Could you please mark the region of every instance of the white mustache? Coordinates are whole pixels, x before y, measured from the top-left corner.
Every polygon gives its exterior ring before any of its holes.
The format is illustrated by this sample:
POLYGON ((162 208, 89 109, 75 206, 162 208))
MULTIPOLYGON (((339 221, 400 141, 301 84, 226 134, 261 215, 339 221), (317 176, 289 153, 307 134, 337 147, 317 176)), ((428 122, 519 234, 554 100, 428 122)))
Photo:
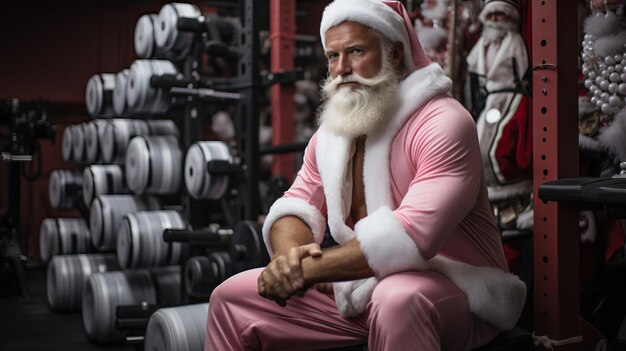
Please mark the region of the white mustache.
POLYGON ((338 76, 328 83, 324 84, 324 90, 331 92, 333 92, 337 90, 341 84, 352 83, 357 83, 366 87, 374 87, 382 83, 388 79, 390 74, 378 75, 372 78, 365 78, 353 72, 352 74, 344 76, 338 76))

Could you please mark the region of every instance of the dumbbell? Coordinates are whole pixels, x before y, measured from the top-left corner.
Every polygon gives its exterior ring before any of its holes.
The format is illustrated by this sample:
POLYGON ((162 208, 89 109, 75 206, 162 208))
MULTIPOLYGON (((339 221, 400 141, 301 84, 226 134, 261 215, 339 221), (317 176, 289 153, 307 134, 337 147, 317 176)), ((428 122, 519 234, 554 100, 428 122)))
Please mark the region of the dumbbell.
POLYGON ((118 261, 121 267, 127 269, 146 268, 179 264, 183 254, 183 244, 177 242, 171 243, 163 241, 163 230, 168 229, 185 229, 187 225, 183 217, 177 211, 144 211, 127 214, 122 221, 117 238, 117 253, 118 261))
POLYGON ((116 309, 121 306, 135 306, 144 304, 149 305, 170 306, 180 304, 180 267, 165 267, 150 271, 144 270, 95 273, 90 276, 84 290, 82 306, 83 325, 89 339, 95 342, 109 343, 122 342, 129 331, 124 328, 117 328, 119 324, 116 309))
POLYGON ((260 225, 252 221, 241 221, 236 225, 234 230, 225 229, 214 227, 207 230, 191 231, 182 231, 168 230, 164 231, 164 240, 169 241, 176 241, 187 242, 193 245, 203 246, 213 252, 207 257, 192 257, 187 263, 185 269, 185 281, 186 289, 191 296, 204 297, 209 295, 213 288, 230 276, 245 270, 266 265, 269 261, 269 256, 261 237, 260 225))
POLYGON ((229 253, 217 251, 211 253, 207 256, 195 256, 188 259, 185 265, 184 274, 184 278, 185 290, 189 295, 197 298, 208 299, 211 293, 220 283, 224 281, 233 274, 232 269, 232 263, 229 253))
POLYGON ((87 280, 92 273, 99 272, 115 271, 120 269, 114 254, 82 254, 78 255, 62 255, 54 256, 50 262, 47 271, 47 298, 50 308, 55 311, 66 312, 80 310, 82 305, 83 289, 87 280))
POLYGON ((80 172, 68 170, 59 170, 61 169, 52 171, 49 183, 49 200, 52 207, 56 209, 63 210, 72 209, 76 204, 76 195, 82 187, 82 175, 80 172))
POLYGON ((146 330, 144 345, 144 351, 160 351, 164 350, 173 351, 187 351, 202 350, 204 347, 209 303, 202 303, 176 307, 162 308, 156 311, 150 318, 146 330))
POLYGON ((112 97, 116 82, 114 73, 102 73, 93 75, 91 77, 88 81, 85 93, 85 98, 87 110, 90 115, 97 118, 109 118, 114 116, 113 104, 112 97))
POLYGON ((125 170, 126 182, 130 190, 138 194, 148 193, 151 194, 177 194, 180 188, 182 177, 182 152, 178 144, 178 140, 173 136, 137 136, 132 139, 128 146, 125 159, 125 170))
POLYGON ((43 262, 47 264, 54 255, 88 253, 93 251, 90 232, 84 219, 80 218, 47 218, 42 221, 40 229, 40 254, 43 262))

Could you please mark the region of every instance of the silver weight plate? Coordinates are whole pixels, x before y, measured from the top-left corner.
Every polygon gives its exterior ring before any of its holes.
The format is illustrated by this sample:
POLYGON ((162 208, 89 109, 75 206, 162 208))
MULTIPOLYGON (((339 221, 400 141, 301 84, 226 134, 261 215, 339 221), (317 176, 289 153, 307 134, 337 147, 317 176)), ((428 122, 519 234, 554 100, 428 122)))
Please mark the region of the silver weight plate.
POLYGON ((72 136, 73 138, 74 125, 69 125, 64 128, 62 138, 62 157, 65 162, 73 162, 73 143, 72 136))
POLYGON ((84 291, 82 305, 82 312, 84 328, 90 340, 97 342, 122 342, 128 332, 119 330, 115 327, 116 313, 116 307, 126 305, 137 305, 145 302, 152 305, 157 303, 157 293, 150 272, 143 270, 115 272, 93 273, 88 279, 84 291))
POLYGON ((150 174, 150 151, 145 137, 141 136, 137 136, 131 140, 127 149, 125 160, 125 172, 126 182, 130 190, 135 193, 140 194, 144 192, 148 186, 150 174))
POLYGON ((40 254, 42 261, 47 265, 51 258, 59 252, 58 229, 57 222, 57 218, 47 218, 42 221, 40 228, 40 254))
POLYGON ((77 162, 83 162, 85 154, 85 147, 84 128, 83 124, 78 124, 74 126, 74 130, 72 139, 73 155, 73 160, 77 162))
POLYGON ((212 175, 208 172, 207 163, 214 160, 223 160, 231 162, 232 164, 233 160, 228 147, 225 143, 217 141, 207 141, 203 142, 195 142, 189 149, 186 156, 184 170, 186 187, 190 195, 197 199, 217 199, 222 197, 227 190, 229 181, 228 176, 218 175, 219 176, 212 175))
POLYGON ((130 69, 124 69, 116 74, 115 79, 115 88, 113 92, 113 108, 115 116, 120 117, 126 116, 127 112, 127 91, 128 77, 130 73, 130 69))
POLYGON ((87 110, 90 115, 94 117, 111 117, 114 115, 112 105, 112 94, 115 87, 115 74, 109 73, 98 74, 92 75, 88 81, 85 92, 85 98, 87 110))
POLYGON ((167 119, 160 119, 158 120, 146 120, 148 127, 150 135, 170 135, 174 136, 178 138, 179 136, 179 132, 178 128, 175 123, 171 120, 167 119))
POLYGON ((163 240, 163 231, 166 229, 186 229, 186 224, 181 215, 174 211, 139 211, 141 212, 130 213, 126 215, 120 228, 117 240, 117 253, 120 266, 124 268, 145 268, 172 265, 178 264, 180 260, 182 247, 181 243, 168 243, 163 240))
POLYGON ((177 139, 173 136, 140 136, 132 139, 127 151, 125 163, 126 175, 126 179, 129 189, 135 193, 166 194, 173 194, 179 191, 182 175, 181 176, 182 154, 177 139))
POLYGON ((119 165, 92 165, 84 169, 83 176, 83 198, 84 202, 87 207, 91 206, 92 201, 98 196, 106 194, 121 194, 125 192, 123 171, 119 165))
POLYGON ((177 25, 179 18, 198 18, 201 14, 197 6, 191 4, 179 3, 170 3, 164 5, 159 12, 159 21, 155 32, 156 44, 163 52, 172 52, 185 50, 191 43, 193 37, 193 33, 178 32, 177 25))
POLYGON ((178 71, 172 62, 165 60, 136 60, 132 63, 127 84, 127 97, 128 109, 130 113, 147 114, 145 113, 159 114, 166 113, 169 106, 169 95, 165 89, 158 89, 151 87, 150 80, 153 75, 172 74, 177 74, 178 71))
POLYGON ((73 207, 74 203, 74 199, 70 197, 71 194, 66 194, 66 186, 69 185, 82 186, 82 175, 78 172, 67 170, 53 170, 50 176, 48 193, 51 206, 56 209, 69 209, 73 207))
POLYGON ((135 27, 134 38, 134 45, 137 56, 141 58, 151 58, 155 53, 155 26, 158 22, 158 14, 144 14, 139 18, 135 27))
POLYGON ((101 157, 100 144, 100 140, 106 126, 107 122, 102 120, 94 120, 86 124, 84 129, 85 149, 85 156, 84 158, 86 162, 91 163, 97 162, 101 157))
POLYGON ((125 119, 113 119, 108 122, 101 139, 101 145, 103 160, 108 163, 124 163, 127 147, 132 138, 139 135, 148 135, 149 131, 147 123, 143 120, 125 119))
POLYGON ((91 274, 97 272, 102 272, 120 270, 114 254, 81 254, 79 255, 67 255, 55 256, 51 261, 47 271, 47 298, 49 306, 55 311, 66 312, 80 310, 82 304, 83 290, 85 283, 91 274))
POLYGON ((185 351, 202 350, 204 347, 209 303, 196 304, 158 309, 150 318, 146 330, 144 345, 144 351, 159 351, 163 350, 176 351, 185 351))
POLYGON ((235 227, 230 248, 230 255, 233 261, 233 273, 237 273, 246 270, 266 265, 269 261, 269 256, 261 236, 261 228, 259 224, 255 222, 246 220, 238 222, 235 227))
POLYGON ((114 249, 117 244, 117 235, 124 216, 129 213, 140 211, 150 211, 160 209, 161 205, 157 199, 149 196, 145 197, 139 197, 131 195, 99 195, 92 203, 90 214, 90 228, 93 246, 101 250, 105 250, 114 249))

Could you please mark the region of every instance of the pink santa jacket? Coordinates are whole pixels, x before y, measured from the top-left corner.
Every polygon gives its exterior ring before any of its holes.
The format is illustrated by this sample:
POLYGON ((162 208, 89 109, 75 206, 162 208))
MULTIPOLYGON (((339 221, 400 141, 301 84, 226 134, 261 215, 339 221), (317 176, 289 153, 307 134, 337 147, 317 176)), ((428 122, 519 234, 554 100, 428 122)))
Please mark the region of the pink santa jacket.
POLYGON ((279 218, 288 215, 298 216, 310 227, 317 243, 322 241, 327 222, 334 239, 342 245, 355 237, 376 277, 334 284, 336 305, 343 316, 354 316, 363 312, 378 281, 393 273, 410 270, 436 270, 451 279, 466 294, 473 314, 504 330, 514 327, 523 307, 526 291, 524 283, 508 271, 501 247, 500 236, 490 210, 475 126, 469 113, 456 101, 446 96, 452 84, 436 63, 415 71, 400 83, 400 107, 386 126, 368 135, 365 146, 364 183, 368 215, 352 227, 349 219, 352 185, 351 163, 355 148, 354 140, 333 134, 322 125, 307 147, 302 168, 289 191, 271 207, 263 228, 264 241, 272 254, 269 239, 272 224, 279 218))

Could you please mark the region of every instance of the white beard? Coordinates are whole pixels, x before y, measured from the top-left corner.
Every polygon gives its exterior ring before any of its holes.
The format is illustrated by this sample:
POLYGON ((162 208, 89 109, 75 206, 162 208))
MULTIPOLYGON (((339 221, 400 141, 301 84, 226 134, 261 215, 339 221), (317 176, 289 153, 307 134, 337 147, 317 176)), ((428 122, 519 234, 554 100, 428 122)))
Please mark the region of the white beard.
POLYGON ((370 79, 363 78, 355 74, 348 76, 339 76, 335 79, 327 78, 322 84, 322 95, 325 100, 319 111, 318 118, 319 124, 333 133, 350 138, 366 135, 391 117, 395 111, 394 110, 398 104, 399 78, 390 61, 383 58, 383 66, 376 76, 370 79), (346 82, 357 82, 361 85, 353 91, 350 87, 337 88, 339 84, 346 82))
POLYGON ((513 22, 498 22, 486 20, 483 27, 482 36, 483 40, 487 43, 500 43, 509 31, 517 31, 517 24, 513 22))

